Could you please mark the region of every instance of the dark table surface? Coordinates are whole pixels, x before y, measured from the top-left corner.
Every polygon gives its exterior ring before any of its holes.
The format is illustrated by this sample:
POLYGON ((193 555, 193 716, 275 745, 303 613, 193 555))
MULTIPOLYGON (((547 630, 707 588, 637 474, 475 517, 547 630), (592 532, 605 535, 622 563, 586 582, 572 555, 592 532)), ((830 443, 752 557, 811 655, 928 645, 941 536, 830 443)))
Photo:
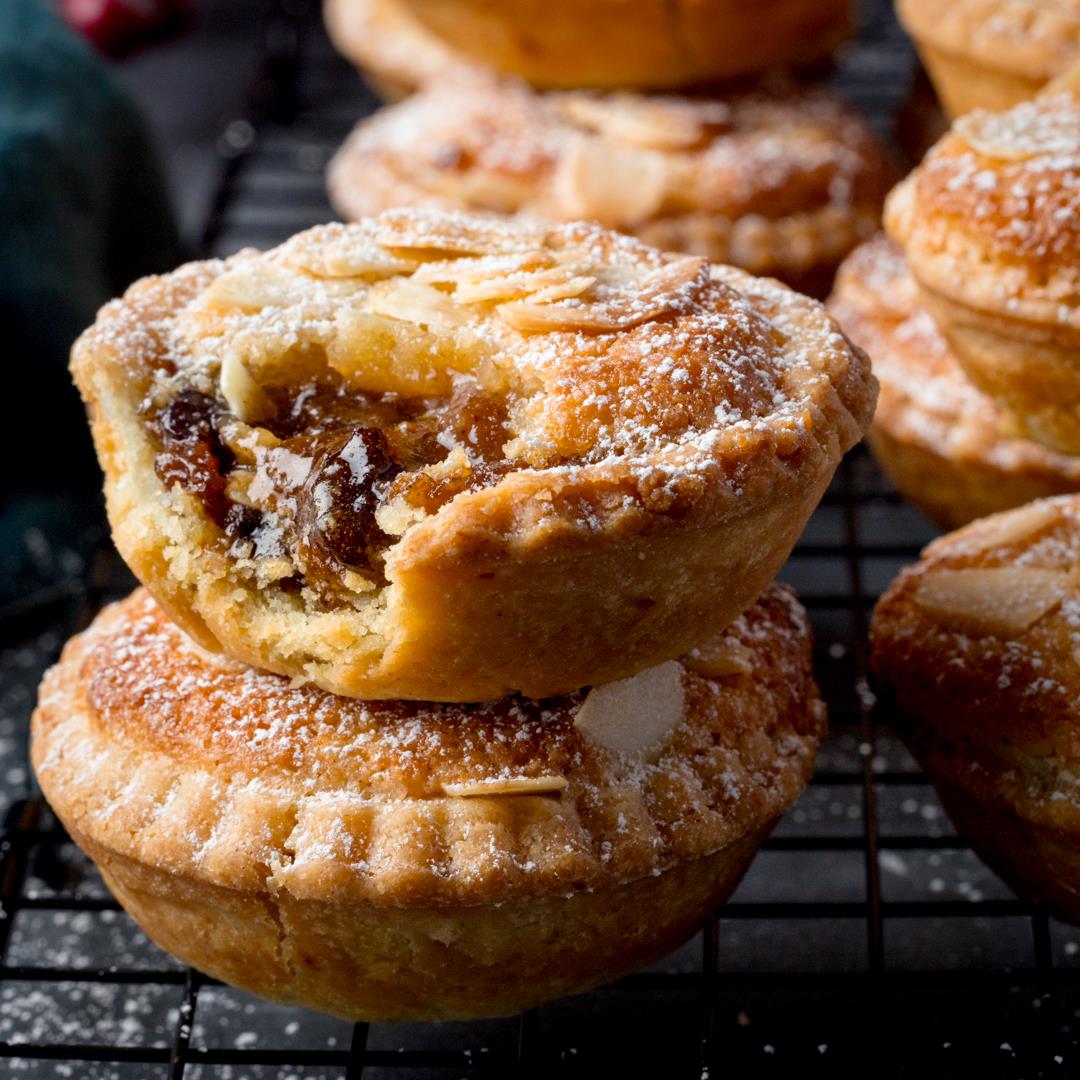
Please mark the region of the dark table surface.
MULTIPOLYGON (((516 1017, 475 1024, 356 1025, 270 1004, 195 976, 153 946, 112 902, 95 871, 64 837, 39 801, 26 762, 26 727, 37 681, 68 633, 105 599, 123 594, 132 582, 100 533, 92 507, 79 519, 62 500, 39 498, 2 506, 0 552, 21 556, 0 616, 0 954, 0 1076, 212 1080, 509 1076, 787 1077, 797 1073, 892 1077, 1077 1076, 1076 1010, 1080 1009, 1080 933, 1017 901, 954 834, 927 782, 874 708, 865 673, 865 625, 874 596, 934 533, 924 519, 900 502, 863 452, 846 462, 781 577, 797 586, 816 624, 816 663, 833 722, 813 783, 758 858, 734 898, 691 942, 652 968, 610 987, 516 1017)), ((265 246, 332 216, 321 182, 325 161, 357 118, 376 104, 353 71, 331 51, 310 3, 233 0, 206 5, 200 33, 122 65, 121 77, 150 113, 168 158, 190 249, 224 255, 246 245, 265 246)), ((909 83, 912 55, 886 4, 867 0, 860 42, 845 53, 835 80, 889 138, 909 83)))

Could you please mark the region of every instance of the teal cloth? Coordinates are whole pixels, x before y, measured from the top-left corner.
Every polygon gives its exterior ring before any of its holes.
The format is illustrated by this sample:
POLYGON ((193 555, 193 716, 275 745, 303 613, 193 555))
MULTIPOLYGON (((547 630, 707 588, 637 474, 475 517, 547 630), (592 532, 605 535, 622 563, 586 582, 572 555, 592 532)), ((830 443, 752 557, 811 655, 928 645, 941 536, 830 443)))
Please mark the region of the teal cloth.
POLYGON ((22 435, 25 452, 5 464, 5 484, 77 488, 98 483, 82 410, 66 371, 71 342, 93 321, 97 309, 139 276, 172 268, 180 258, 177 232, 163 177, 150 135, 134 104, 116 83, 104 61, 62 23, 43 0, 1 0, 0 5, 0 327, 6 348, 4 389, 0 396, 0 421, 7 436, 22 435))

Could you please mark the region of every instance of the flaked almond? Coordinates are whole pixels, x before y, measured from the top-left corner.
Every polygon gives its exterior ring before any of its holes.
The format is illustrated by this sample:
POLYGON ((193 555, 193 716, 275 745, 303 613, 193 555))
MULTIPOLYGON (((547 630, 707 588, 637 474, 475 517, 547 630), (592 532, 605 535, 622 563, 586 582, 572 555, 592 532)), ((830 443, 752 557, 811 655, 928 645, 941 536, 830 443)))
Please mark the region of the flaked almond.
POLYGON ((1071 94, 1062 93, 1054 97, 1044 97, 1037 102, 1000 113, 977 110, 960 117, 953 124, 953 132, 982 156, 1004 162, 1015 162, 1050 156, 1073 155, 1080 153, 1080 102, 1071 94))
POLYGON ((430 285, 451 285, 474 284, 524 273, 532 273, 549 269, 559 264, 555 252, 537 249, 483 257, 443 259, 426 263, 420 266, 413 275, 413 280, 430 285))
POLYGON ((987 518, 971 530, 964 543, 965 552, 976 553, 1018 543, 1046 530, 1060 521, 1060 512, 1054 504, 1046 502, 1034 502, 1014 510, 987 518))
POLYGON ((230 351, 223 356, 219 380, 219 388, 231 412, 242 421, 249 424, 265 420, 274 414, 275 408, 272 400, 255 381, 248 371, 239 355, 230 351))
POLYGON ((552 184, 553 194, 565 217, 593 219, 610 226, 630 226, 639 224, 653 216, 662 205, 668 186, 669 169, 663 155, 655 151, 622 148, 600 140, 583 137, 571 141, 559 162, 552 184))
POLYGON ((687 290, 696 284, 703 285, 708 281, 707 260, 694 257, 680 257, 646 273, 635 282, 627 282, 624 287, 610 291, 603 300, 592 303, 563 302, 541 303, 534 300, 509 302, 496 308, 500 317, 515 329, 524 332, 580 331, 594 333, 626 330, 676 310, 683 304, 687 290))
POLYGON ((302 234, 287 250, 285 261, 318 277, 378 279, 412 272, 420 264, 417 259, 401 252, 393 252, 354 230, 331 236, 315 231, 302 234))
POLYGON ((713 677, 748 674, 753 671, 753 653, 738 640, 725 635, 721 635, 693 650, 680 659, 683 666, 702 675, 713 677))
POLYGON ((704 106, 696 106, 690 103, 644 97, 627 94, 612 94, 601 96, 567 93, 558 102, 562 113, 575 124, 613 139, 640 147, 663 150, 686 150, 701 144, 707 134, 730 122, 730 110, 721 103, 709 103, 704 106))
POLYGON ((627 754, 644 753, 647 759, 655 756, 663 740, 683 719, 685 706, 682 665, 676 661, 670 661, 641 672, 632 677, 592 688, 579 708, 574 723, 579 730, 610 750, 627 754))
POLYGON ((366 309, 379 315, 412 323, 437 331, 447 331, 463 324, 467 318, 465 312, 445 293, 431 286, 410 278, 382 282, 372 288, 366 298, 366 309))
POLYGON ((384 211, 373 223, 373 236, 378 243, 388 248, 476 255, 529 251, 544 247, 544 232, 515 220, 505 221, 495 218, 482 218, 453 213, 426 211, 419 208, 384 211))
POLYGON ((470 283, 464 281, 455 292, 455 298, 463 303, 502 301, 531 297, 541 302, 577 296, 586 291, 594 282, 595 278, 575 275, 572 269, 565 267, 558 267, 547 270, 531 273, 522 273, 470 283))
POLYGON ((946 569, 930 571, 920 581, 912 598, 918 606, 948 627, 960 631, 1009 637, 1019 637, 1059 605, 1068 586, 1069 578, 1067 572, 1037 568, 1005 566, 1007 567, 946 569))
POLYGON ((443 793, 451 797, 483 797, 534 794, 551 794, 560 792, 568 786, 568 780, 562 775, 543 775, 535 777, 494 778, 481 780, 442 784, 443 793))

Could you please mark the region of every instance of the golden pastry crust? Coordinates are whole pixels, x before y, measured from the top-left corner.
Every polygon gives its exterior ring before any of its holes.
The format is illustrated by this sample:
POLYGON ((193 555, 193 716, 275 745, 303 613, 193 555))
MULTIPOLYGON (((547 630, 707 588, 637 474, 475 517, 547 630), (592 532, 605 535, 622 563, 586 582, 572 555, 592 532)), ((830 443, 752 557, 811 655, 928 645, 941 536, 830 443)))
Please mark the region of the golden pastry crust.
POLYGON ((1005 415, 968 381, 922 301, 900 250, 882 235, 853 252, 841 269, 828 308, 850 337, 869 354, 880 388, 879 399, 868 439, 877 459, 905 497, 943 527, 952 529, 975 519, 1045 497, 1080 490, 1080 458, 1061 455, 1013 434, 1005 415))
POLYGON ((1080 102, 1069 93, 1057 93, 998 115, 979 111, 961 118, 916 171, 888 196, 885 227, 903 249, 929 309, 971 380, 1015 418, 1023 434, 1065 454, 1080 452, 1080 218, 1080 102))
POLYGON ((1080 749, 1080 659, 1077 652, 1080 606, 1080 496, 1061 496, 984 519, 930 544, 919 563, 904 570, 878 603, 873 622, 873 666, 886 707, 894 708, 907 742, 936 785, 946 807, 979 854, 1022 894, 1050 902, 1069 919, 1080 919, 1080 804, 1076 797, 1080 749))
POLYGON ((944 0, 897 0, 897 15, 918 44, 919 52, 951 117, 956 117, 979 107, 1001 112, 1035 96, 1047 82, 1064 71, 1080 54, 1080 2, 1076 0, 944 0))
POLYGON ((116 543, 131 567, 180 625, 205 647, 357 697, 479 701, 518 691, 537 698, 623 677, 686 651, 742 612, 781 566, 844 453, 868 425, 876 391, 866 358, 842 336, 821 306, 774 283, 657 250, 582 223, 552 228, 401 210, 358 225, 315 228, 268 254, 248 253, 145 281, 106 308, 73 350, 73 371, 91 412, 116 543))
POLYGON ((673 665, 683 702, 669 729, 646 747, 614 751, 578 726, 582 694, 538 702, 519 698, 473 706, 351 701, 210 656, 188 641, 143 590, 103 613, 89 631, 72 640, 43 683, 33 723, 32 761, 46 796, 77 842, 98 862, 117 897, 156 941, 202 970, 271 998, 361 1019, 450 1018, 509 1013, 616 977, 671 948, 732 890, 765 835, 806 784, 824 727, 824 709, 813 682, 810 632, 805 614, 789 590, 772 585, 712 648, 713 671, 718 644, 734 659, 725 675, 699 675, 700 659, 673 665), (512 794, 530 782, 539 793, 512 794))
POLYGON ((803 67, 823 61, 852 30, 855 3, 850 0, 771 0, 767 14, 742 0, 599 0, 402 0, 419 21, 457 50, 481 64, 546 87, 635 88, 677 87, 747 75, 778 67, 803 67))
POLYGON ((518 214, 549 221, 597 220, 666 250, 688 252, 783 280, 801 291, 824 295, 841 258, 878 228, 882 203, 894 175, 887 153, 861 117, 828 91, 785 84, 717 99, 576 92, 538 93, 522 82, 470 70, 436 80, 410 100, 361 121, 328 167, 328 185, 332 200, 345 217, 356 219, 397 205, 518 214))
POLYGON ((323 12, 327 31, 337 50, 359 68, 365 78, 382 97, 393 101, 406 96, 424 83, 467 62, 415 20, 399 0, 323 0, 323 12))

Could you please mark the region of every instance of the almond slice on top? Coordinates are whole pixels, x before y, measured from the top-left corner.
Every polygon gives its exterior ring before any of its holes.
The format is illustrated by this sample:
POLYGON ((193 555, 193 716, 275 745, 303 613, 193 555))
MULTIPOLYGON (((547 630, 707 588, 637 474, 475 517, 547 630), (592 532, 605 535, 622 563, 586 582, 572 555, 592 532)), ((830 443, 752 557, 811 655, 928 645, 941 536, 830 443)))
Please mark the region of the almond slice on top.
POLYGON ((621 147, 593 138, 583 137, 572 141, 560 159, 552 184, 553 193, 567 218, 593 219, 610 226, 630 226, 639 224, 653 216, 662 204, 668 187, 669 169, 663 154, 655 151, 621 147))
POLYGON ((1071 583, 1070 575, 1065 571, 1028 567, 1003 567, 930 570, 918 583, 913 598, 917 606, 949 628, 959 631, 1008 637, 1019 637, 1059 605, 1071 583))
POLYGON ((482 797, 533 794, 552 794, 560 792, 568 786, 568 780, 562 775, 544 775, 535 777, 503 777, 442 784, 443 793, 451 797, 482 797))
POLYGON ((609 750, 631 755, 643 752, 648 760, 656 755, 664 739, 683 719, 685 707, 685 691, 683 683, 683 666, 677 661, 668 661, 629 678, 593 687, 579 708, 574 721, 578 729, 609 750))
POLYGON ((581 301, 543 303, 532 300, 507 302, 496 309, 500 317, 513 328, 523 332, 581 331, 591 333, 609 332, 629 329, 674 311, 680 306, 685 289, 697 281, 704 285, 708 281, 707 263, 704 259, 687 256, 673 260, 644 274, 635 281, 606 291, 604 298, 590 302, 587 298, 581 301))

